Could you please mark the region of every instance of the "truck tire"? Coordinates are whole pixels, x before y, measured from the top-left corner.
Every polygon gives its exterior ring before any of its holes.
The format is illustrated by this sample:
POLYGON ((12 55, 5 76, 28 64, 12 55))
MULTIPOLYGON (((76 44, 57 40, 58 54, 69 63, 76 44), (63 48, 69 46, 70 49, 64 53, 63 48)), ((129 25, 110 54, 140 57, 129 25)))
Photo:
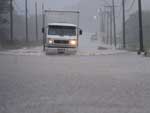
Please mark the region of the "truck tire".
POLYGON ((141 55, 141 51, 140 50, 136 53, 139 55, 141 55))
POLYGON ((145 50, 144 55, 145 56, 147 56, 147 52, 145 50))

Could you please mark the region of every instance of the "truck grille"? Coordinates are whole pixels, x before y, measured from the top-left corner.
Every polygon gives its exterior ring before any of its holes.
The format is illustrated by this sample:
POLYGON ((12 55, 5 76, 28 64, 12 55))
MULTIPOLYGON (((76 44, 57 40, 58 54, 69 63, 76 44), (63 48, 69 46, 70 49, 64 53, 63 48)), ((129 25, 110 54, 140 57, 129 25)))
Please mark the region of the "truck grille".
POLYGON ((69 41, 67 40, 54 40, 54 43, 57 44, 69 44, 69 41))

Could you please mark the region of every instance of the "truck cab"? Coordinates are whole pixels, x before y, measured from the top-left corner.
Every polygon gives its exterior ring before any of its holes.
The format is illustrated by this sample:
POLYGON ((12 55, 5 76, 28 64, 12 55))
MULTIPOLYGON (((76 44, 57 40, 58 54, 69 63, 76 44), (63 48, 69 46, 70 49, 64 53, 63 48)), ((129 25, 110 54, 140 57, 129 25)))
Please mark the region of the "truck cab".
POLYGON ((46 33, 45 46, 44 44, 46 53, 76 53, 77 51, 78 44, 79 42, 78 43, 79 35, 83 34, 82 33, 82 29, 81 31, 77 26, 77 25, 66 23, 48 23, 47 30, 46 28, 46 33))

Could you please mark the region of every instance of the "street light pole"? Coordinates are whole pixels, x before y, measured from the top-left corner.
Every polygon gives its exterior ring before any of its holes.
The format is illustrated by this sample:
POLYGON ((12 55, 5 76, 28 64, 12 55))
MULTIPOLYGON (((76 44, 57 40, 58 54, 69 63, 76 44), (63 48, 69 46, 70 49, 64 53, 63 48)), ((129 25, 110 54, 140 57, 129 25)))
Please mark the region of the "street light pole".
POLYGON ((93 16, 94 22, 95 22, 97 26, 96 27, 96 38, 98 38, 98 16, 93 16))

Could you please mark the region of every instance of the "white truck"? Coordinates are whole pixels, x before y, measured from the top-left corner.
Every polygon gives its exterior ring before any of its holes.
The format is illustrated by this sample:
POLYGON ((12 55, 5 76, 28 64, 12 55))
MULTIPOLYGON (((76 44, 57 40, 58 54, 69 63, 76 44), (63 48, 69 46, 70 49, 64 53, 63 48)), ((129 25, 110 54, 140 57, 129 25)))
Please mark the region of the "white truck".
POLYGON ((61 11, 49 10, 45 10, 43 16, 43 31, 42 29, 43 35, 43 47, 46 54, 53 53, 76 53, 77 51, 78 46, 79 42, 79 35, 82 35, 82 31, 79 27, 79 18, 80 14, 79 11, 61 11))

